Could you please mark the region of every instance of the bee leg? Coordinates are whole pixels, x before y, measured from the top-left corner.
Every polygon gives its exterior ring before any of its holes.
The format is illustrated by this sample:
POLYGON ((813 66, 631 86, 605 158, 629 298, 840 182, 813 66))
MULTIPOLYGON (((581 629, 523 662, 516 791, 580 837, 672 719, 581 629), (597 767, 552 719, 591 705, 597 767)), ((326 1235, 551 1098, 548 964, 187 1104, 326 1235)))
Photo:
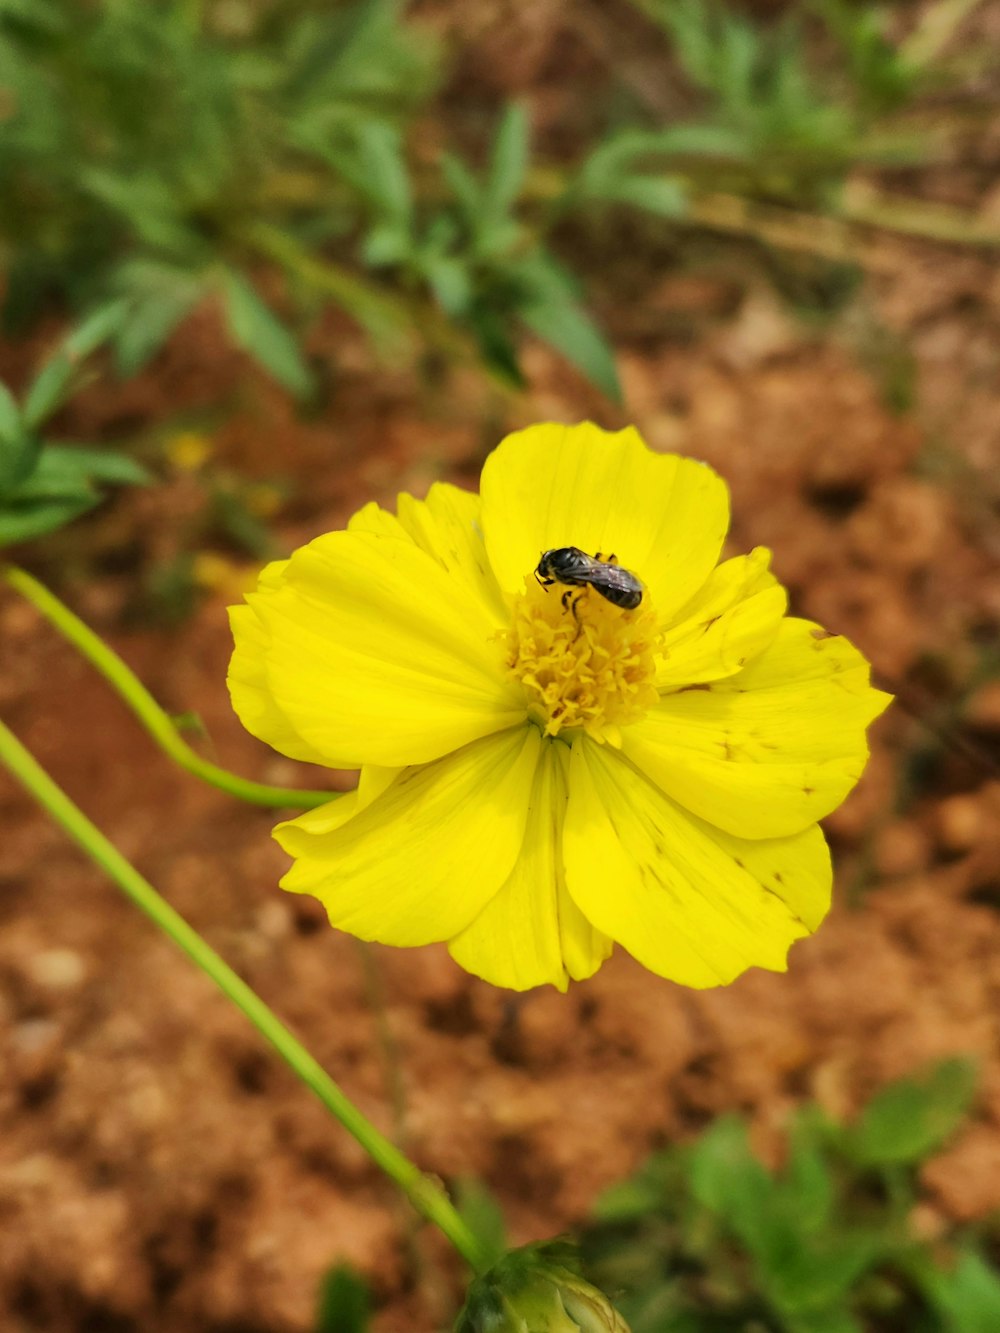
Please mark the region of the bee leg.
POLYGON ((594 557, 606 564, 617 565, 619 562, 617 555, 612 553, 605 555, 599 554, 594 557))
POLYGON ((563 608, 571 611, 572 615, 578 626, 578 635, 582 628, 582 623, 580 620, 578 612, 578 605, 581 599, 586 594, 586 589, 581 589, 571 588, 564 593, 561 599, 563 608))

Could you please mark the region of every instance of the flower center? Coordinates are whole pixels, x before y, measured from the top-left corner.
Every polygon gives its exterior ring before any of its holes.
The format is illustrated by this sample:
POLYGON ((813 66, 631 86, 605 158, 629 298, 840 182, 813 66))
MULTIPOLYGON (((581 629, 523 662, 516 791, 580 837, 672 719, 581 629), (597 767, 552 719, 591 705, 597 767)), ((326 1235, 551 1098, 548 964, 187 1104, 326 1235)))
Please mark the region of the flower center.
POLYGON ((513 607, 511 628, 504 634, 510 671, 525 689, 529 715, 549 737, 575 729, 585 731, 597 741, 620 745, 620 727, 641 718, 658 697, 654 682, 658 636, 647 592, 638 608, 625 611, 606 600, 595 588, 568 588, 558 583, 544 588, 530 575, 513 607))

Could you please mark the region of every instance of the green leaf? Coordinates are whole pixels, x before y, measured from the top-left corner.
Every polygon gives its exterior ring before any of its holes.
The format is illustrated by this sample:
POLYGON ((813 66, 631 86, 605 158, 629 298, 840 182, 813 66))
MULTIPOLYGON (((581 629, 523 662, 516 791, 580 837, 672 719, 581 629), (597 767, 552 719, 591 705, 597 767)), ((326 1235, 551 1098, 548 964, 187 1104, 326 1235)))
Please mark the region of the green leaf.
POLYGON ((40 449, 40 440, 33 434, 25 432, 18 436, 10 438, 0 437, 0 498, 20 489, 31 477, 36 468, 40 449))
POLYGON ((676 156, 739 157, 745 149, 742 139, 730 130, 712 126, 691 125, 671 127, 660 131, 629 129, 615 134, 596 147, 583 164, 572 191, 587 199, 626 202, 666 216, 682 216, 687 204, 686 192, 680 180, 670 175, 668 164, 676 156))
POLYGON ((42 501, 36 504, 14 505, 8 508, 0 508, 0 547, 29 540, 46 534, 63 526, 93 507, 100 497, 93 495, 85 499, 42 501))
POLYGON ((495 1263, 507 1250, 506 1225, 502 1211, 494 1195, 482 1181, 474 1178, 466 1178, 458 1182, 456 1190, 456 1205, 459 1213, 479 1243, 490 1264, 495 1263))
POLYGON ((526 109, 517 103, 506 108, 495 137, 489 171, 482 195, 482 204, 485 212, 484 227, 497 225, 507 216, 520 194, 527 165, 529 145, 529 123, 526 109))
POLYGON ((67 23, 66 15, 61 12, 53 0, 3 0, 0 4, 0 19, 11 18, 45 32, 54 34, 64 31, 67 23))
POLYGON ((119 298, 105 304, 90 313, 64 339, 62 349, 71 361, 79 361, 90 355, 103 344, 113 338, 127 317, 129 304, 125 298, 119 298))
POLYGON ((684 216, 687 208, 687 191, 682 183, 674 179, 649 175, 633 175, 614 181, 605 189, 603 197, 608 200, 627 204, 661 216, 671 218, 684 216))
POLYGON ((367 1333, 370 1317, 370 1299, 367 1284, 349 1267, 342 1265, 330 1270, 324 1277, 321 1284, 314 1333, 367 1333))
POLYGON ((869 1103, 850 1132, 845 1135, 845 1147, 855 1160, 868 1167, 918 1162, 941 1145, 957 1128, 970 1109, 975 1091, 976 1071, 972 1063, 963 1059, 951 1059, 940 1064, 922 1079, 906 1079, 888 1086, 869 1103))
POLYGON ((635 132, 645 139, 644 150, 648 152, 668 157, 687 156, 738 158, 747 150, 746 137, 733 127, 698 122, 671 126, 657 130, 635 132))
POLYGON ((97 481, 116 484, 137 485, 149 484, 153 479, 150 473, 134 459, 119 451, 60 443, 46 445, 43 449, 35 475, 41 477, 71 476, 84 477, 97 481))
POLYGON ((160 350, 188 311, 184 303, 177 301, 147 305, 138 317, 130 320, 121 331, 115 345, 115 363, 118 374, 123 378, 130 378, 138 374, 160 350))
POLYGON ((459 316, 465 313, 471 301, 471 284, 467 268, 459 260, 446 257, 431 257, 423 262, 423 270, 438 302, 448 315, 459 316))
POLYGON ((31 474, 36 464, 40 445, 36 435, 26 427, 16 400, 6 385, 0 382, 0 497, 16 488, 31 474))
POLYGON ((96 502, 99 497, 99 490, 84 476, 67 473, 52 473, 48 475, 40 475, 40 468, 8 497, 8 505, 23 510, 29 503, 35 505, 44 502, 96 502))
POLYGON ((289 331, 277 318, 243 277, 228 270, 222 277, 228 326, 234 340, 297 397, 307 397, 313 389, 313 380, 297 344, 289 331))
POLYGON ((800 1319, 793 1317, 786 1317, 784 1324, 787 1333, 865 1333, 865 1326, 846 1309, 841 1307, 818 1311, 810 1311, 808 1315, 800 1319))
POLYGON ((412 199, 408 174, 398 131, 392 126, 383 122, 374 121, 363 124, 359 137, 361 159, 366 179, 366 191, 379 205, 386 218, 405 231, 409 231, 412 212, 412 199))
POLYGON ((440 166, 446 182, 455 198, 461 211, 467 219, 475 219, 481 207, 481 193, 479 184, 471 170, 460 158, 448 152, 443 152, 440 159, 440 166))
POLYGON ((379 267, 397 265, 407 259, 411 251, 411 238, 408 231, 400 228, 393 222, 375 225, 368 233, 363 241, 363 256, 365 263, 372 267, 379 267))
POLYGON ((834 1200, 833 1171, 821 1148, 828 1128, 818 1108, 808 1107, 800 1111, 792 1123, 790 1131, 788 1160, 778 1182, 779 1194, 805 1235, 815 1234, 823 1230, 830 1223, 834 1200))
POLYGON ((932 1302, 942 1316, 946 1333, 995 1333, 1000 1327, 1000 1275, 986 1264, 979 1255, 967 1250, 960 1256, 956 1265, 950 1272, 934 1271, 927 1275, 926 1282, 932 1302))
POLYGON ((524 380, 517 357, 517 352, 506 324, 487 301, 476 300, 471 307, 468 316, 469 326, 476 339, 481 354, 488 367, 506 383, 516 388, 524 388, 524 380))
POLYGON ((22 411, 23 420, 30 431, 37 431, 44 421, 59 409, 67 397, 76 368, 74 361, 63 351, 59 351, 44 365, 33 381, 26 395, 22 411))
POLYGON ((874 1233, 856 1228, 847 1234, 829 1234, 825 1237, 811 1238, 803 1235, 793 1214, 777 1215, 764 1214, 759 1218, 757 1230, 744 1240, 757 1263, 759 1279, 773 1304, 791 1315, 810 1315, 843 1307, 857 1281, 882 1255, 886 1245, 874 1233))
POLYGON ((670 1201, 684 1193, 683 1166, 675 1149, 665 1149, 656 1153, 632 1176, 604 1190, 593 1206, 593 1215, 601 1221, 614 1222, 632 1221, 651 1213, 655 1213, 670 1201))
POLYGON ((695 1200, 730 1226, 748 1245, 757 1235, 763 1219, 771 1205, 775 1189, 773 1179, 751 1150, 746 1123, 734 1116, 724 1116, 715 1122, 692 1148, 690 1160, 690 1187, 695 1200))
POLYGON ((180 323, 189 313, 201 295, 198 283, 190 282, 170 288, 162 287, 139 296, 134 302, 115 339, 115 360, 119 375, 130 378, 145 367, 161 348, 180 323))
POLYGON ((114 213, 119 214, 135 232, 138 239, 153 249, 174 254, 185 254, 197 245, 197 237, 181 212, 182 201, 178 194, 175 183, 165 174, 159 174, 154 162, 137 172, 117 174, 114 170, 96 165, 79 168, 77 178, 78 186, 114 213))
POLYGON ((520 318, 536 335, 556 348, 614 402, 621 402, 621 389, 612 352, 607 342, 587 313, 575 303, 566 302, 559 304, 545 302, 519 310, 520 318))
POLYGON ((0 381, 0 442, 8 442, 15 443, 19 441, 23 433, 23 426, 21 412, 16 400, 7 386, 0 381))
POLYGON ((10 504, 20 509, 29 503, 36 505, 42 502, 86 502, 87 508, 101 497, 95 483, 122 484, 144 484, 152 480, 148 472, 132 459, 117 452, 65 445, 45 445, 34 469, 11 493, 10 504))

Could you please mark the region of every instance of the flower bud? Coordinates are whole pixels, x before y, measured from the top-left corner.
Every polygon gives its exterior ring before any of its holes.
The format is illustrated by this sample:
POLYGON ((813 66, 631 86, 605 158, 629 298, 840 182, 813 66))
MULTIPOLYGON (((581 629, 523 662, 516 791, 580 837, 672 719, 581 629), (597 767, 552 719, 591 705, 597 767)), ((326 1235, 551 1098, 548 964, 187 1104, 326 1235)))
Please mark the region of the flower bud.
POLYGON ((603 1293, 580 1277, 574 1248, 566 1242, 548 1242, 527 1246, 504 1255, 490 1270, 473 1282, 454 1333, 629 1333, 628 1326, 603 1293))

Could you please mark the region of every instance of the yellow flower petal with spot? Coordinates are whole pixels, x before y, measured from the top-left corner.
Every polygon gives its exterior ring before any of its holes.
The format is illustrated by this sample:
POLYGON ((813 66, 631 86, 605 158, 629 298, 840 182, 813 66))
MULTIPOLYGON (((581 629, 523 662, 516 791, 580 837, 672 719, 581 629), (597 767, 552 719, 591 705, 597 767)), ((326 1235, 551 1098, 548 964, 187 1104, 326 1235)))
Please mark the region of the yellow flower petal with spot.
POLYGON ((619 756, 585 738, 573 750, 564 848, 568 889, 584 915, 654 972, 697 989, 728 983, 752 965, 784 971, 788 947, 820 921, 829 904, 831 871, 825 843, 818 829, 796 838, 751 842, 717 836, 716 831, 669 800, 619 756), (795 887, 786 895, 786 881, 795 887))
POLYGON ((830 636, 809 622, 791 618, 781 622, 775 641, 741 671, 707 687, 668 694, 623 738, 624 753, 669 796, 719 828, 750 838, 782 837, 797 833, 835 809, 859 779, 868 753, 864 729, 886 706, 890 697, 868 686, 868 663, 844 638, 830 636))
POLYGON ((889 700, 869 685, 867 663, 849 643, 786 614, 786 599, 762 548, 717 564, 729 516, 725 484, 700 462, 651 452, 633 429, 611 434, 588 424, 537 426, 508 437, 485 462, 481 497, 438 482, 423 501, 401 494, 396 513, 365 505, 342 532, 321 537, 263 572, 257 590, 231 612, 236 645, 229 676, 233 704, 250 731, 295 758, 360 769, 358 790, 278 827, 275 835, 295 860, 282 885, 320 897, 334 927, 397 946, 444 941, 459 965, 494 984, 520 990, 547 983, 562 989, 596 971, 617 942, 662 976, 696 987, 725 984, 750 966, 784 970, 790 944, 816 928, 830 904, 831 862, 817 820, 836 806, 861 774, 867 753, 865 728, 889 700), (573 555, 535 573, 542 552, 567 547, 573 555))
POLYGON ((655 685, 662 691, 721 679, 741 670, 749 659, 767 647, 776 635, 788 601, 784 590, 769 572, 769 552, 759 547, 748 555, 734 558, 718 566, 692 600, 678 612, 670 624, 664 628, 655 685))

